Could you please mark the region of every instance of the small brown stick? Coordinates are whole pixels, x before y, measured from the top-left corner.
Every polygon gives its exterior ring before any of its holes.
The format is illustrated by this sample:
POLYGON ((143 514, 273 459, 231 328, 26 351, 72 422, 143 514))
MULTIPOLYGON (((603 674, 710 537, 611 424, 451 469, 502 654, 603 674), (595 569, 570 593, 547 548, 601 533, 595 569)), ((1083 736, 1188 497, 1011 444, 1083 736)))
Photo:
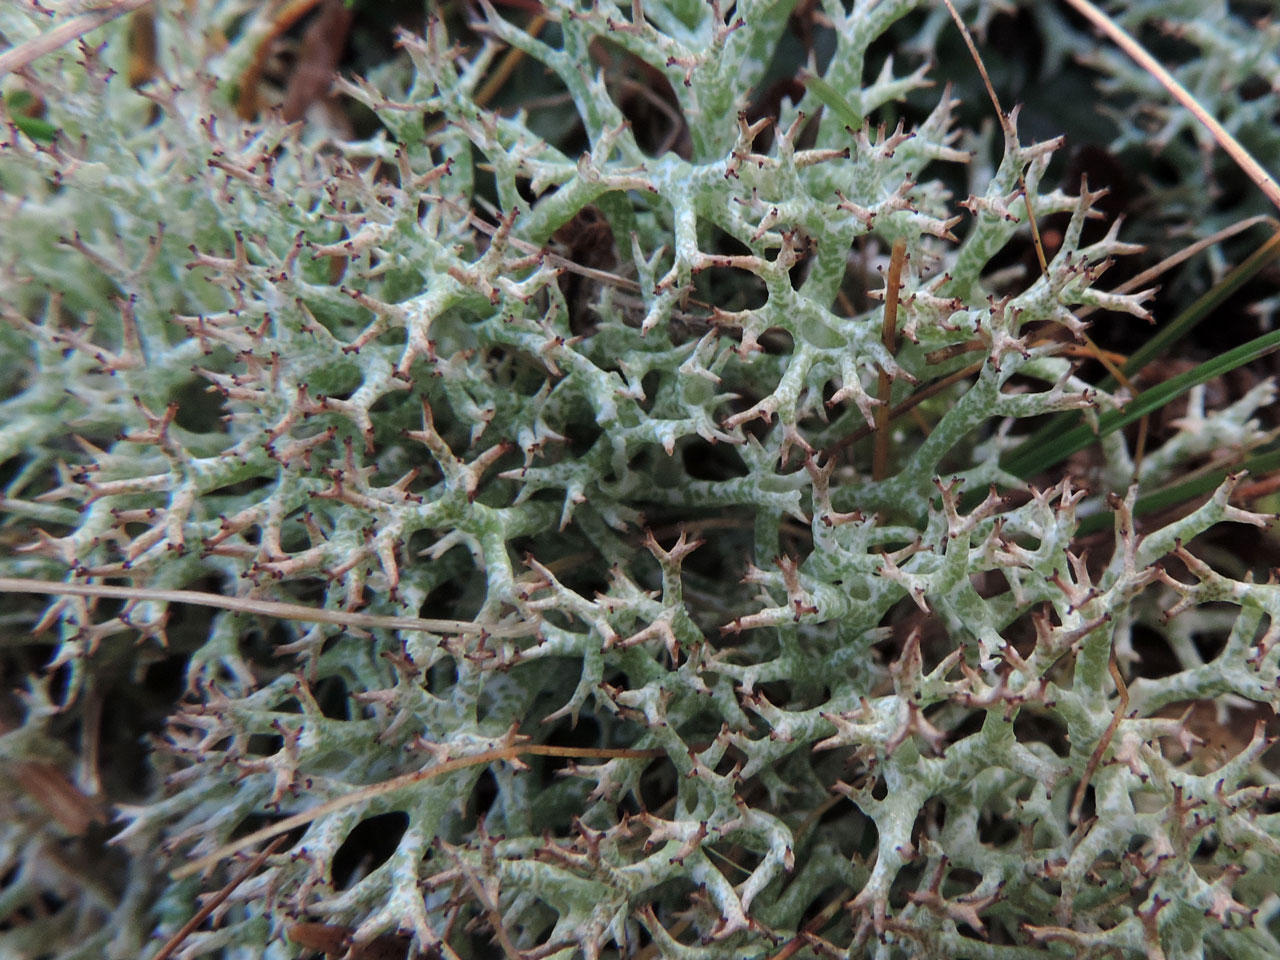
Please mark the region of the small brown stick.
MULTIPOLYGON (((1280 221, 1266 215, 1258 215, 1241 220, 1198 241, 1167 257, 1162 261, 1109 291, 1112 294, 1126 294, 1143 286, 1211 246, 1259 224, 1266 224, 1272 228, 1273 232, 1280 232, 1280 221)), ((1095 306, 1087 305, 1076 311, 1077 318, 1083 319, 1101 308, 1095 306)))
POLYGON ((104 25, 119 17, 151 4, 151 0, 116 0, 102 9, 75 17, 44 33, 0 55, 0 77, 23 68, 35 60, 104 25))
MULTIPOLYGON (((914 392, 890 411, 889 420, 895 419, 957 382, 980 372, 984 364, 978 363, 957 371, 914 392)), ((831 456, 836 452, 868 436, 873 432, 870 427, 864 426, 844 437, 826 451, 831 456)))
MULTIPOLYGON (((1003 110, 978 50, 967 27, 950 0, 943 0, 958 28, 978 69, 997 114, 1003 131, 1008 141, 1018 143, 1017 135, 1008 114, 1003 110)), ((1047 262, 1039 229, 1021 169, 1017 171, 1018 182, 1026 208, 1034 246, 1042 273, 1047 276, 1047 262)))
POLYGON ((1280 189, 1275 180, 1229 132, 1134 38, 1105 13, 1088 0, 1066 0, 1071 6, 1120 47, 1126 54, 1160 82, 1210 133, 1218 143, 1276 207, 1280 209, 1280 189))
MULTIPOLYGON (((612 272, 587 267, 548 251, 546 247, 541 247, 516 237, 507 237, 506 242, 513 248, 539 257, 552 266, 571 272, 588 279, 636 294, 643 293, 640 283, 612 272)), ((491 238, 497 231, 497 227, 487 222, 474 213, 446 198, 423 194, 423 201, 439 203, 468 218, 471 225, 491 238)), ((671 314, 673 318, 693 323, 708 323, 711 318, 673 309, 671 314)), ((713 311, 712 305, 692 297, 686 297, 683 303, 713 311)), ((619 303, 647 308, 642 300, 631 301, 620 297, 619 303)))
POLYGON ((1109 745, 1129 703, 1129 694, 1126 683, 1120 673, 1113 647, 1108 660, 1109 671, 1116 685, 1120 700, 1112 719, 1089 760, 1081 780, 1074 795, 1069 817, 1071 824, 1078 824, 1080 811, 1087 788, 1105 752, 1109 745))
MULTIPOLYGON (((473 99, 476 106, 485 106, 495 96, 508 80, 524 56, 524 51, 517 47, 512 47, 506 52, 494 71, 486 80, 473 99)), ((547 15, 539 14, 532 18, 525 30, 530 36, 536 38, 547 22, 547 15)))
POLYGON ((816 935, 839 911, 851 892, 846 889, 835 898, 805 925, 804 930, 788 941, 781 949, 771 956, 768 960, 787 960, 807 945, 808 936, 816 935))
MULTIPOLYGON (((1007 140, 1017 143, 1017 135, 1009 116, 1002 108, 978 50, 966 26, 950 0, 943 0, 957 25, 976 64, 999 119, 1007 140)), ((1018 169, 1017 176, 1028 218, 1033 244, 1042 276, 1048 277, 1047 261, 1039 228, 1022 171, 1018 169)), ((1133 393, 1133 386, 1119 369, 1109 362, 1103 353, 1085 333, 1080 336, 1094 353, 1094 357, 1099 361, 1111 376, 1133 393)))
MULTIPOLYGON (((1017 143, 1017 135, 1009 116, 1002 108, 978 50, 967 27, 950 0, 943 0, 962 35, 982 78, 987 91, 996 111, 1007 140, 1017 143)), ((1019 167, 1017 174, 1018 182, 1026 210, 1034 247, 1042 276, 1048 277, 1047 261, 1040 232, 1023 173, 1019 167)), ((1082 334, 1083 341, 1094 351, 1095 357, 1114 378, 1132 392, 1132 385, 1120 370, 1110 363, 1100 350, 1086 334, 1082 334)))
POLYGON ((1266 477, 1247 484, 1242 484, 1233 491, 1230 499, 1240 501, 1247 501, 1270 495, 1280 489, 1280 473, 1274 473, 1266 477))
MULTIPOLYGON (((952 344, 930 352, 925 355, 926 364, 935 365, 965 354, 988 348, 988 343, 980 338, 959 343, 952 344)), ((1030 347, 1039 347, 1055 343, 1059 345, 1059 354, 1092 359, 1096 358, 1097 353, 1086 345, 1067 343, 1050 336, 1042 336, 1031 342, 1030 347)), ((1099 351, 1113 364, 1125 364, 1129 358, 1125 355, 1112 351, 1099 351)))
POLYGON ((43 761, 22 761, 10 766, 7 776, 42 807, 45 813, 68 833, 74 836, 84 836, 92 823, 107 823, 99 802, 79 789, 73 781, 53 764, 43 761))
MULTIPOLYGON (((344 926, 310 922, 294 923, 287 928, 287 936, 293 943, 312 951, 318 951, 328 956, 342 957, 346 960, 407 960, 412 942, 411 938, 401 934, 385 934, 377 937, 360 947, 351 942, 356 929, 344 926)), ((441 942, 435 946, 448 960, 459 960, 458 956, 447 943, 441 942)))
MULTIPOLYGON (((476 93, 473 100, 476 106, 485 107, 506 83, 525 55, 523 49, 512 46, 505 54, 492 73, 476 93)), ((531 37, 536 38, 548 21, 546 14, 537 14, 530 21, 525 30, 531 37)), ((447 126, 446 120, 438 120, 427 129, 428 136, 435 134, 447 126)))
MULTIPOLYGON (((911 412, 922 403, 959 381, 980 373, 984 363, 977 363, 954 372, 915 391, 892 409, 889 414, 889 419, 894 420, 906 413, 911 412)), ((874 431, 869 427, 863 426, 842 439, 828 450, 832 453, 869 436, 874 431)), ((1093 358, 1097 355, 1093 351, 1072 344, 1060 344, 1062 354, 1093 358)), ((1124 363, 1125 355, 1110 352, 1106 355, 1114 362, 1124 363)), ((952 356, 970 352, 970 344, 962 344, 952 356)), ((932 358, 944 351, 939 350, 925 359, 929 362, 933 362, 932 358)), ((1042 340, 1033 345, 1038 346, 1053 342, 1048 340, 1042 340)), ((979 341, 975 341, 974 349, 986 345, 979 341)), ((937 361, 950 358, 941 355, 937 361)))
POLYGON ((623 749, 559 747, 541 744, 516 744, 446 761, 356 790, 270 825, 232 842, 213 852, 170 872, 171 879, 179 880, 204 870, 225 858, 264 840, 306 825, 323 816, 463 768, 500 760, 510 760, 523 755, 549 756, 562 758, 653 759, 666 755, 661 749, 623 749))
POLYGON ((302 34, 299 42, 298 57, 287 82, 284 99, 280 107, 281 115, 286 124, 304 119, 313 104, 326 102, 344 52, 355 15, 351 4, 345 4, 338 0, 327 0, 302 34))
POLYGON ((284 837, 277 837, 274 841, 256 855, 244 869, 198 910, 195 914, 159 951, 151 960, 167 960, 191 933, 221 905, 239 886, 256 872, 266 860, 284 841, 284 837))
MULTIPOLYGON (((46 814, 72 836, 83 836, 88 830, 91 823, 107 823, 98 799, 82 791, 70 777, 51 762, 38 760, 13 762, 6 773, 26 794, 39 804, 46 814)), ((0 735, 8 733, 14 728, 0 716, 0 735)), ((97 754, 91 744, 95 738, 87 734, 86 739, 90 745, 84 752, 97 754)), ((96 763, 86 763, 91 775, 96 783, 96 763)), ((92 726, 93 720, 87 715, 84 722, 87 729, 92 726)))
POLYGON ((515 946, 506 930, 501 913, 498 907, 488 895, 483 886, 472 870, 455 854, 454 859, 472 892, 473 892, 485 913, 496 938, 507 960, 520 960, 522 954, 515 946))
MULTIPOLYGON (((669 929, 663 928, 654 911, 652 904, 645 904, 638 912, 641 923, 649 929, 651 936, 654 929, 661 929, 669 939, 674 940, 680 936, 692 925, 692 921, 687 915, 682 917, 669 929)), ((661 954, 661 941, 656 937, 652 937, 653 941, 642 949, 634 956, 634 960, 652 960, 661 954)))
POLYGON ((268 31, 255 50, 253 59, 240 78, 237 113, 243 120, 251 120, 257 115, 260 104, 258 88, 270 54, 272 43, 286 32, 318 4, 321 0, 292 0, 276 13, 268 31))
MULTIPOLYGON (((1157 279, 1168 271, 1214 245, 1259 224, 1266 224, 1276 233, 1280 233, 1280 220, 1266 215, 1257 215, 1237 222, 1191 244, 1109 291, 1113 295, 1127 294, 1157 279)), ((987 347, 981 338, 933 350, 925 356, 926 363, 934 364, 987 347)), ((1127 362, 1127 356, 1109 351, 1097 351, 1111 363, 1122 365, 1127 362)), ((1083 319, 1103 308, 1086 304, 1074 312, 1078 319, 1083 319)), ((1096 358, 1099 354, 1091 351, 1082 355, 1076 345, 1066 344, 1063 351, 1074 356, 1096 358)), ((1046 337, 1031 344, 1035 346, 1048 342, 1046 337)))
POLYGON ((506 627, 464 621, 391 616, 327 610, 303 605, 249 598, 229 597, 201 591, 156 589, 96 584, 81 584, 19 578, 0 577, 0 593, 26 593, 114 598, 127 600, 184 603, 283 619, 361 628, 398 629, 450 634, 482 634, 498 637, 521 636, 536 632, 538 626, 532 623, 506 627))
MULTIPOLYGON (((897 318, 902 274, 906 256, 906 242, 900 237, 893 245, 889 267, 882 326, 882 343, 892 357, 897 343, 897 318)), ((889 425, 892 383, 889 373, 882 367, 878 380, 878 398, 881 405, 875 410, 876 432, 873 454, 873 480, 880 481, 887 477, 890 439, 889 425)))

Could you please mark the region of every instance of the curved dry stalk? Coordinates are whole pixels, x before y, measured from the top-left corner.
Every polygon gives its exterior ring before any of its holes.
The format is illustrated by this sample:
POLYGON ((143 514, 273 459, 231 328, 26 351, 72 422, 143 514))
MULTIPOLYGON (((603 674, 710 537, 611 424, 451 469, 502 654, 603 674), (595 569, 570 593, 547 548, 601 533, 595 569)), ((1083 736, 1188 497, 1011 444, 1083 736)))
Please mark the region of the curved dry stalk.
POLYGON ((325 815, 467 767, 502 760, 510 760, 523 755, 551 756, 561 758, 654 759, 666 754, 661 749, 624 749, 559 747, 542 744, 514 744, 444 761, 434 765, 356 790, 269 825, 230 843, 207 855, 190 862, 170 872, 171 879, 179 880, 203 871, 225 858, 263 841, 308 824, 325 815))
POLYGON ((202 906, 161 948, 151 960, 167 960, 187 938, 197 928, 230 896, 232 892, 257 871, 271 854, 280 846, 284 838, 278 837, 254 857, 245 868, 202 906))
POLYGON ((1101 761, 1129 704, 1129 691, 1118 666, 1114 649, 1112 649, 1109 656, 1108 669, 1117 688, 1119 700, 1111 721, 1099 741, 1087 764, 1083 775, 1077 786, 1070 809, 1069 820, 1072 824, 1078 824, 1080 820, 1080 812, 1089 784, 1101 761))
POLYGON ((80 596, 190 604, 302 622, 325 623, 357 628, 407 630, 447 634, 480 634, 497 637, 525 636, 537 632, 538 624, 530 623, 509 626, 489 625, 457 620, 391 616, 327 610, 297 604, 242 597, 228 597, 211 593, 178 589, 172 590, 97 584, 84 584, 17 578, 0 577, 0 593, 26 593, 80 596))
POLYGON ((1280 189, 1275 180, 1229 132, 1134 38, 1105 13, 1088 0, 1066 0, 1072 7, 1115 43, 1138 64, 1160 82, 1212 135, 1218 143, 1276 207, 1280 209, 1280 189))
POLYGON ((148 6, 153 0, 116 0, 103 8, 77 16, 42 34, 0 55, 0 77, 23 68, 35 60, 104 25, 119 17, 148 6))
MULTIPOLYGON (((1014 143, 1019 141, 1009 114, 1002 108, 981 56, 965 23, 950 0, 942 0, 957 26, 976 65, 1007 140, 1014 143)), ((1038 224, 1023 175, 1020 168, 1017 173, 1018 183, 1026 209, 1034 247, 1042 275, 1048 275, 1048 265, 1038 224)))

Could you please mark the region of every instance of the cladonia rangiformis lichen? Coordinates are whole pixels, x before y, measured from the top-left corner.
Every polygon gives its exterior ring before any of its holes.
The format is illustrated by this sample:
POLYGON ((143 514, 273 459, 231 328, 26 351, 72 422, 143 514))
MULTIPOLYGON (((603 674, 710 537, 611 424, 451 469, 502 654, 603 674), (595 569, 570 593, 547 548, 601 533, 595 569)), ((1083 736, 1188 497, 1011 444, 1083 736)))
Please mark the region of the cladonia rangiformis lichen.
MULTIPOLYGON (((830 50, 805 93, 770 124, 740 113, 763 82, 792 3, 549 3, 537 36, 482 2, 465 46, 434 16, 371 76, 338 82, 339 94, 376 118, 376 134, 352 141, 316 122, 239 121, 234 90, 266 31, 270 4, 156 3, 157 75, 137 91, 125 82, 125 23, 42 58, 3 89, 40 99, 50 134, 10 124, 0 154, 4 512, 7 576, 207 591, 365 613, 463 620, 458 630, 356 629, 160 603, 56 599, 39 622, 49 664, 29 681, 23 722, 0 739, 6 764, 48 758, 70 722, 145 676, 148 664, 183 657, 182 700, 158 736, 99 873, 59 859, 60 831, 25 794, 9 796, 1 834, 0 953, 58 957, 148 957, 226 877, 218 870, 173 882, 166 872, 271 821, 410 771, 520 743, 658 751, 660 756, 571 760, 532 755, 468 767, 320 816, 300 830, 181 949, 181 956, 300 957, 286 933, 299 921, 354 928, 356 943, 449 956, 765 958, 808 928, 808 956, 1274 956, 1280 841, 1261 728, 1225 753, 1201 745, 1182 713, 1191 704, 1276 705, 1280 587, 1231 575, 1187 546, 1215 524, 1268 522, 1229 503, 1233 480, 1184 518, 1135 530, 1134 491, 1173 478, 1191 457, 1258 444, 1269 382, 1216 411, 1195 398, 1179 432, 1136 464, 1124 433, 1109 433, 1083 475, 1042 489, 1000 466, 1026 419, 1066 410, 1091 422, 1128 399, 1085 384, 1063 352, 1089 306, 1104 323, 1145 323, 1144 295, 1111 295, 1098 276, 1127 247, 1117 231, 1080 245, 1095 193, 1044 179, 1058 142, 985 139, 954 128, 949 90, 917 125, 877 125, 929 77, 867 53, 919 0, 824 4, 830 50), (1071 215, 1046 271, 997 272, 999 254, 1028 236, 1023 188, 1037 217, 1071 215), (895 418, 884 478, 873 479, 870 440, 883 370, 895 403, 972 366, 910 415, 895 418), (508 47, 521 50, 541 85, 523 106, 478 105, 478 91, 508 47), (645 144, 622 108, 658 76, 670 87, 666 141, 645 144), (883 270, 895 240, 907 250, 894 350, 882 343, 883 270), (1115 534, 1086 556, 1077 523, 1109 511, 1115 534), (1134 643, 1141 633, 1168 651, 1165 675, 1143 674, 1134 643), (377 816, 363 836, 372 860, 334 864, 353 829, 377 816), (592 58, 602 50, 649 73, 625 82, 592 58)), ((14 46, 50 27, 34 3, 0 9, 0 32, 14 46)))

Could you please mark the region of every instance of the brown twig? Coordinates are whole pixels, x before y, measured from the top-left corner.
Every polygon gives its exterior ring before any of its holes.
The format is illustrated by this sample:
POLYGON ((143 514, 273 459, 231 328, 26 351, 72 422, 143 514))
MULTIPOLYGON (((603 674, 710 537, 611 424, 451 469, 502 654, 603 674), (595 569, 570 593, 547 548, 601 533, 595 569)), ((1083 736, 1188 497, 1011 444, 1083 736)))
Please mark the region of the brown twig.
POLYGON ((521 954, 510 938, 497 905, 488 895, 483 885, 473 872, 455 852, 454 859, 465 880, 484 911, 496 938, 507 960, 520 960, 521 954))
POLYGON ((239 886, 257 871, 265 861, 284 842, 284 837, 277 837, 274 841, 256 855, 245 868, 208 901, 161 948, 151 960, 167 960, 194 930, 202 924, 231 894, 239 886))
POLYGON ((322 0, 290 0, 274 17, 269 30, 255 49, 253 59, 240 78, 237 113, 243 120, 252 120, 257 114, 260 106, 258 87, 271 52, 272 43, 286 32, 322 0))
MULTIPOLYGON (((892 409, 889 414, 889 420, 895 419, 957 382, 980 372, 983 364, 977 363, 952 373, 917 390, 892 409)), ((872 434, 872 427, 864 426, 841 438, 827 450, 828 455, 832 455, 836 452, 872 434)))
POLYGON ((850 890, 844 890, 806 924, 802 931, 783 945, 781 949, 771 956, 768 960, 787 960, 801 949, 807 945, 808 937, 815 935, 837 914, 850 894, 850 890))
POLYGON ((643 925, 649 929, 653 941, 636 954, 634 960, 649 960, 662 955, 662 943, 657 936, 652 936, 654 929, 661 929, 667 938, 674 941, 692 925, 691 919, 687 916, 682 917, 669 930, 663 927, 657 917, 651 904, 645 904, 638 912, 638 917, 643 925))
MULTIPOLYGON (((987 91, 995 109, 1007 141, 1018 144, 1017 134, 1010 116, 1002 108, 978 50, 967 27, 950 0, 943 0, 962 35, 980 73, 987 91)), ((1042 276, 1048 279, 1048 265, 1037 220, 1022 171, 1020 166, 1017 171, 1018 184, 1024 201, 1033 243, 1042 276)), ((1094 357, 1114 379, 1132 393, 1136 393, 1132 384, 1120 368, 1110 362, 1103 351, 1084 333, 1079 336, 1093 352, 1094 357)), ((1139 445, 1135 462, 1135 474, 1141 463, 1142 449, 1139 445)), ((1140 436, 1145 438, 1147 428, 1145 415, 1139 428, 1140 436)))
POLYGON ((1116 685, 1120 700, 1109 724, 1088 762, 1083 775, 1074 795, 1069 817, 1071 824, 1079 823, 1080 810, 1091 779, 1100 763, 1129 704, 1129 694, 1127 686, 1119 670, 1113 647, 1110 653, 1108 664, 1109 671, 1116 685))
POLYGON ((152 0, 116 0, 107 7, 77 16, 42 34, 0 55, 0 77, 23 68, 35 60, 111 21, 148 5, 152 0))
POLYGON ((1160 82, 1210 133, 1218 143, 1276 207, 1280 209, 1280 189, 1275 180, 1229 132, 1134 38, 1105 13, 1088 0, 1066 0, 1071 6, 1114 42, 1137 63, 1160 82))
MULTIPOLYGON (((82 790, 70 777, 51 762, 42 760, 13 761, 4 772, 16 785, 40 806, 46 814, 68 833, 74 836, 83 836, 88 830, 91 823, 106 823, 101 804, 95 797, 82 790)), ((14 728, 4 717, 0 717, 0 735, 9 733, 14 728)), ((92 729, 94 721, 88 710, 84 721, 86 729, 92 729)), ((96 782, 96 762, 85 764, 96 782)), ((86 733, 86 738, 91 744, 96 737, 86 733)))
POLYGON ((429 767, 356 790, 323 803, 316 807, 272 824, 230 843, 211 853, 170 872, 171 878, 177 880, 193 875, 236 853, 264 840, 306 825, 323 816, 463 768, 500 760, 510 760, 525 755, 549 756, 561 758, 652 759, 665 755, 663 750, 655 749, 622 749, 561 747, 538 744, 514 744, 440 762, 429 767))
MULTIPOLYGON (((943 0, 957 26, 976 65, 996 112, 1003 131, 1008 142, 1018 144, 1017 134, 1009 114, 1004 111, 1000 103, 981 56, 967 27, 950 0, 943 0)), ((1021 168, 1017 172, 1018 183, 1026 208, 1034 246, 1042 275, 1047 275, 1047 262, 1039 229, 1021 168)))
MULTIPOLYGON (((1191 258, 1209 247, 1258 224, 1268 224, 1274 232, 1280 232, 1280 221, 1266 215, 1257 215, 1242 220, 1198 241, 1167 257, 1155 265, 1109 291, 1113 295, 1130 293, 1156 279, 1167 271, 1191 258)), ((1082 319, 1102 308, 1088 305, 1076 311, 1077 318, 1082 319)))
POLYGON ((302 605, 251 598, 222 596, 217 594, 186 590, 169 590, 96 584, 81 584, 19 578, 0 577, 0 593, 26 593, 114 598, 127 600, 181 603, 218 608, 230 611, 305 622, 326 623, 349 627, 394 629, 453 634, 482 634, 501 637, 521 636, 536 632, 538 625, 531 623, 507 627, 463 621, 367 614, 329 610, 302 605))
MULTIPOLYGON (((513 248, 522 252, 539 256, 551 266, 576 274, 590 280, 638 295, 643 293, 640 284, 635 280, 607 271, 584 266, 520 238, 508 236, 505 241, 513 248)), ((467 217, 470 224, 482 233, 492 237, 498 228, 460 205, 446 198, 424 194, 423 201, 439 203, 467 217)), ((703 316, 672 308, 671 317, 690 323, 710 323, 710 316, 703 316)), ((714 309, 710 304, 693 297, 682 298, 684 303, 704 309, 710 314, 714 309)), ((648 306, 640 299, 632 300, 619 296, 616 301, 623 305, 644 307, 648 306)))
MULTIPOLYGON (((505 54, 497 66, 477 92, 473 102, 478 106, 486 106, 506 83, 524 56, 524 51, 517 47, 512 47, 505 54)), ((548 21, 546 14, 538 14, 531 19, 525 30, 531 37, 536 38, 548 21)))
POLYGON ((88 831, 90 824, 107 822, 100 803, 80 790, 68 776, 51 763, 43 761, 22 761, 11 765, 6 775, 40 805, 46 814, 68 833, 74 836, 82 836, 88 831))
MULTIPOLYGON (((318 951, 328 956, 341 957, 345 960, 407 960, 412 943, 412 937, 400 934, 386 934, 378 936, 363 945, 353 944, 354 928, 338 925, 309 922, 291 924, 286 931, 289 941, 310 951, 318 951)), ((441 942, 435 947, 448 960, 459 960, 458 956, 447 943, 441 942)))
POLYGON ((1240 502, 1254 500, 1275 493, 1280 487, 1280 472, 1271 474, 1247 484, 1242 484, 1232 492, 1231 499, 1240 502))

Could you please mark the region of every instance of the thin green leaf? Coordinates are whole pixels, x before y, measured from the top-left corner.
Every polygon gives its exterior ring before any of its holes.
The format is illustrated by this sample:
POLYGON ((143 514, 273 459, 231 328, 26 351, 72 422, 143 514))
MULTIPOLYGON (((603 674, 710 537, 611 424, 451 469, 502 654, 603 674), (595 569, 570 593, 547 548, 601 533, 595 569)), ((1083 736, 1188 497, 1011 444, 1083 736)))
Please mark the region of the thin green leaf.
MULTIPOLYGON (((1164 326, 1130 357, 1121 368, 1127 377, 1134 377, 1154 359, 1169 349, 1205 319, 1225 300, 1280 255, 1280 232, 1267 241, 1171 322, 1164 326)), ((1010 458, 1023 456, 1021 452, 1039 448, 1059 436, 1075 418, 1073 414, 1058 414, 1028 437, 1010 458)), ((1113 390, 1116 385, 1115 377, 1107 376, 1098 385, 1100 389, 1113 390)))
POLYGON ((1107 411, 1099 416, 1096 430, 1088 423, 1079 424, 1044 443, 1029 447, 1025 444, 1010 455, 1004 464, 1006 470, 1021 478, 1026 479, 1051 467, 1106 435, 1156 411, 1190 389, 1256 360, 1280 348, 1280 331, 1274 331, 1216 357, 1137 396, 1123 410, 1107 411))
MULTIPOLYGON (((1263 475, 1280 469, 1280 447, 1256 454, 1237 466, 1221 468, 1139 498, 1134 505, 1133 512, 1135 516, 1161 512, 1198 497, 1206 495, 1219 487, 1229 473, 1245 470, 1252 475, 1263 475)), ((1105 511, 1083 518, 1077 529, 1077 536, 1085 536, 1100 532, 1113 526, 1113 511, 1105 511)))
POLYGON ((821 78, 814 75, 805 75, 803 82, 810 91, 847 126, 855 130, 861 128, 863 124, 863 119, 837 90, 821 78))
POLYGON ((30 139, 43 142, 51 142, 58 131, 58 127, 39 117, 27 113, 39 104, 33 94, 26 90, 15 90, 4 97, 5 111, 13 125, 30 139))
POLYGON ((61 128, 42 119, 20 115, 11 116, 11 121, 17 129, 32 140, 43 142, 52 142, 61 128))
POLYGON ((1215 309, 1249 280, 1280 255, 1280 233, 1276 233, 1170 323, 1166 325, 1134 352, 1122 368, 1126 376, 1134 376, 1154 359, 1186 335, 1215 309))

